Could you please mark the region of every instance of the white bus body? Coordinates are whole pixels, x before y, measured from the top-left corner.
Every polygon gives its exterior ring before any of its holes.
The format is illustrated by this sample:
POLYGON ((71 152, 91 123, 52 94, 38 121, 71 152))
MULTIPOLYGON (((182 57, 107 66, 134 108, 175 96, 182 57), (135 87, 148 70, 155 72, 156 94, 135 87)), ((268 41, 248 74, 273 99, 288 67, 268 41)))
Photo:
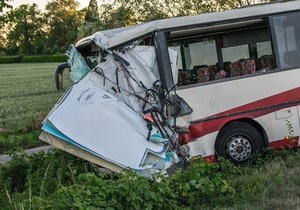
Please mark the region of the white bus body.
POLYGON ((191 135, 189 144, 191 151, 191 156, 195 156, 199 155, 207 158, 211 160, 215 160, 215 146, 216 140, 221 129, 225 127, 228 123, 241 121, 250 123, 260 130, 261 134, 265 136, 267 145, 277 148, 291 146, 299 146, 298 140, 300 135, 299 122, 300 84, 300 72, 298 68, 294 70, 274 72, 254 77, 239 78, 238 80, 223 82, 178 90, 178 94, 186 100, 189 105, 193 108, 192 119, 192 123, 190 126, 191 135), (289 133, 292 125, 293 133, 289 133))

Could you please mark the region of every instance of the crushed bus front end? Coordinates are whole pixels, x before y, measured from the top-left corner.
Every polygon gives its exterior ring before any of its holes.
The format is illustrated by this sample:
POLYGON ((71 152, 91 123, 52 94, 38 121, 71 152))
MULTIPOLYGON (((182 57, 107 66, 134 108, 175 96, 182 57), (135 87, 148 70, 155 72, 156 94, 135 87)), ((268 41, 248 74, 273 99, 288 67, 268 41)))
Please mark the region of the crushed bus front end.
POLYGON ((184 100, 176 95, 176 86, 173 81, 177 81, 178 70, 176 65, 177 57, 177 51, 165 47, 158 51, 157 46, 162 46, 161 37, 156 37, 156 45, 145 45, 139 40, 115 49, 108 48, 110 37, 104 33, 99 32, 77 46, 71 45, 67 53, 70 76, 74 84, 67 90, 43 122, 42 132, 40 139, 58 148, 116 172, 120 171, 125 168, 130 168, 143 176, 150 176, 157 173, 165 173, 173 170, 174 166, 188 163, 189 159, 188 152, 179 145, 178 136, 182 130, 187 130, 188 124, 188 117, 181 120, 181 116, 189 116, 192 110, 184 100), (164 69, 166 64, 158 58, 158 54, 163 54, 160 50, 168 50, 170 72, 166 73, 164 69), (173 78, 165 78, 169 75, 173 78))

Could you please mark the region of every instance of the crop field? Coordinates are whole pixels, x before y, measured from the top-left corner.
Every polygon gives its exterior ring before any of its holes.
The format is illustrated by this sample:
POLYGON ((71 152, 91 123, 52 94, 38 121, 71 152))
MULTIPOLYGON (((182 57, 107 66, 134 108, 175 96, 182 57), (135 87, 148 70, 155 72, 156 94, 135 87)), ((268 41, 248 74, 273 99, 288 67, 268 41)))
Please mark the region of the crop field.
POLYGON ((62 94, 62 92, 58 92, 55 88, 54 79, 54 71, 58 63, 40 63, 36 64, 4 64, 0 65, 0 131, 23 131, 39 128, 41 122, 62 94))
MULTIPOLYGON (((34 64, 1 64, 0 67, 0 143, 0 154, 4 151, 17 146, 21 146, 25 148, 37 145, 41 143, 37 139, 41 123, 63 92, 56 91, 54 80, 54 70, 59 63, 36 63, 34 64)), ((66 73, 65 74, 65 86, 71 84, 66 73)))

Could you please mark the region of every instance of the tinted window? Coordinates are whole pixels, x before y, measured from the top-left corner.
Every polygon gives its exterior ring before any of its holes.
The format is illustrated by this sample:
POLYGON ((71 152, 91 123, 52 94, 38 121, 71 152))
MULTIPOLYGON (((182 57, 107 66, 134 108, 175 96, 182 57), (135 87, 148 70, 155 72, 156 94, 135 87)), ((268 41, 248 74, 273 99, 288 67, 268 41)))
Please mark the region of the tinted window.
POLYGON ((194 83, 206 82, 214 79, 213 75, 208 73, 208 68, 212 72, 217 71, 217 65, 218 59, 215 39, 211 38, 201 38, 197 39, 190 39, 182 40, 178 42, 169 43, 169 47, 176 50, 178 53, 178 58, 177 65, 179 70, 178 79, 181 85, 196 84, 194 83), (204 72, 205 68, 207 70, 204 72))
POLYGON ((261 57, 265 55, 271 55, 272 53, 272 48, 271 43, 270 41, 267 41, 263 42, 257 43, 257 57, 261 57))
POLYGON ((239 45, 241 46, 236 46, 232 47, 222 48, 223 61, 226 62, 232 62, 236 61, 240 59, 246 59, 250 58, 248 45, 239 45))
POLYGON ((275 37, 278 54, 278 63, 279 67, 283 68, 290 67, 295 67, 300 66, 300 26, 299 22, 300 18, 300 13, 292 13, 288 14, 274 16, 271 19, 271 21, 273 26, 272 30, 275 37))
POLYGON ((184 47, 186 66, 187 69, 192 69, 196 67, 194 66, 205 65, 215 65, 218 61, 216 48, 216 44, 214 39, 206 39, 208 40, 201 41, 197 41, 190 43, 185 43, 184 47))

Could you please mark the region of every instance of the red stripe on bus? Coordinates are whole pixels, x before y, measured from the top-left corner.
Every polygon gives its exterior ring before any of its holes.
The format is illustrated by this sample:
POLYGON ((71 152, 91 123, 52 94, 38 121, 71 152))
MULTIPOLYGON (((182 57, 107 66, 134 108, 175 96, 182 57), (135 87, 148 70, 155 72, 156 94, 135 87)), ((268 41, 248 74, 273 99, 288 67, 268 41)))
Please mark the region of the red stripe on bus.
MULTIPOLYGON (((238 107, 222 112, 204 119, 202 120, 209 120, 190 125, 189 129, 193 138, 198 138, 208 134, 219 130, 228 122, 239 119, 245 118, 252 119, 263 116, 276 111, 282 109, 282 107, 278 107, 266 109, 254 112, 242 113, 248 111, 257 109, 269 106, 282 104, 300 99, 300 87, 298 87, 266 98, 238 107), (231 117, 223 117, 221 116, 231 115, 236 114, 231 117), (216 119, 212 119, 220 117, 222 118, 216 119), (237 114, 241 112, 240 116, 237 114)), ((295 107, 295 104, 291 105, 295 107)))
POLYGON ((203 158, 204 160, 204 161, 212 163, 214 163, 218 160, 216 160, 216 155, 209 155, 211 156, 207 156, 203 158))
POLYGON ((297 147, 299 142, 299 136, 293 138, 291 138, 293 139, 287 138, 280 140, 274 141, 269 143, 269 147, 271 148, 278 149, 284 149, 297 147))

